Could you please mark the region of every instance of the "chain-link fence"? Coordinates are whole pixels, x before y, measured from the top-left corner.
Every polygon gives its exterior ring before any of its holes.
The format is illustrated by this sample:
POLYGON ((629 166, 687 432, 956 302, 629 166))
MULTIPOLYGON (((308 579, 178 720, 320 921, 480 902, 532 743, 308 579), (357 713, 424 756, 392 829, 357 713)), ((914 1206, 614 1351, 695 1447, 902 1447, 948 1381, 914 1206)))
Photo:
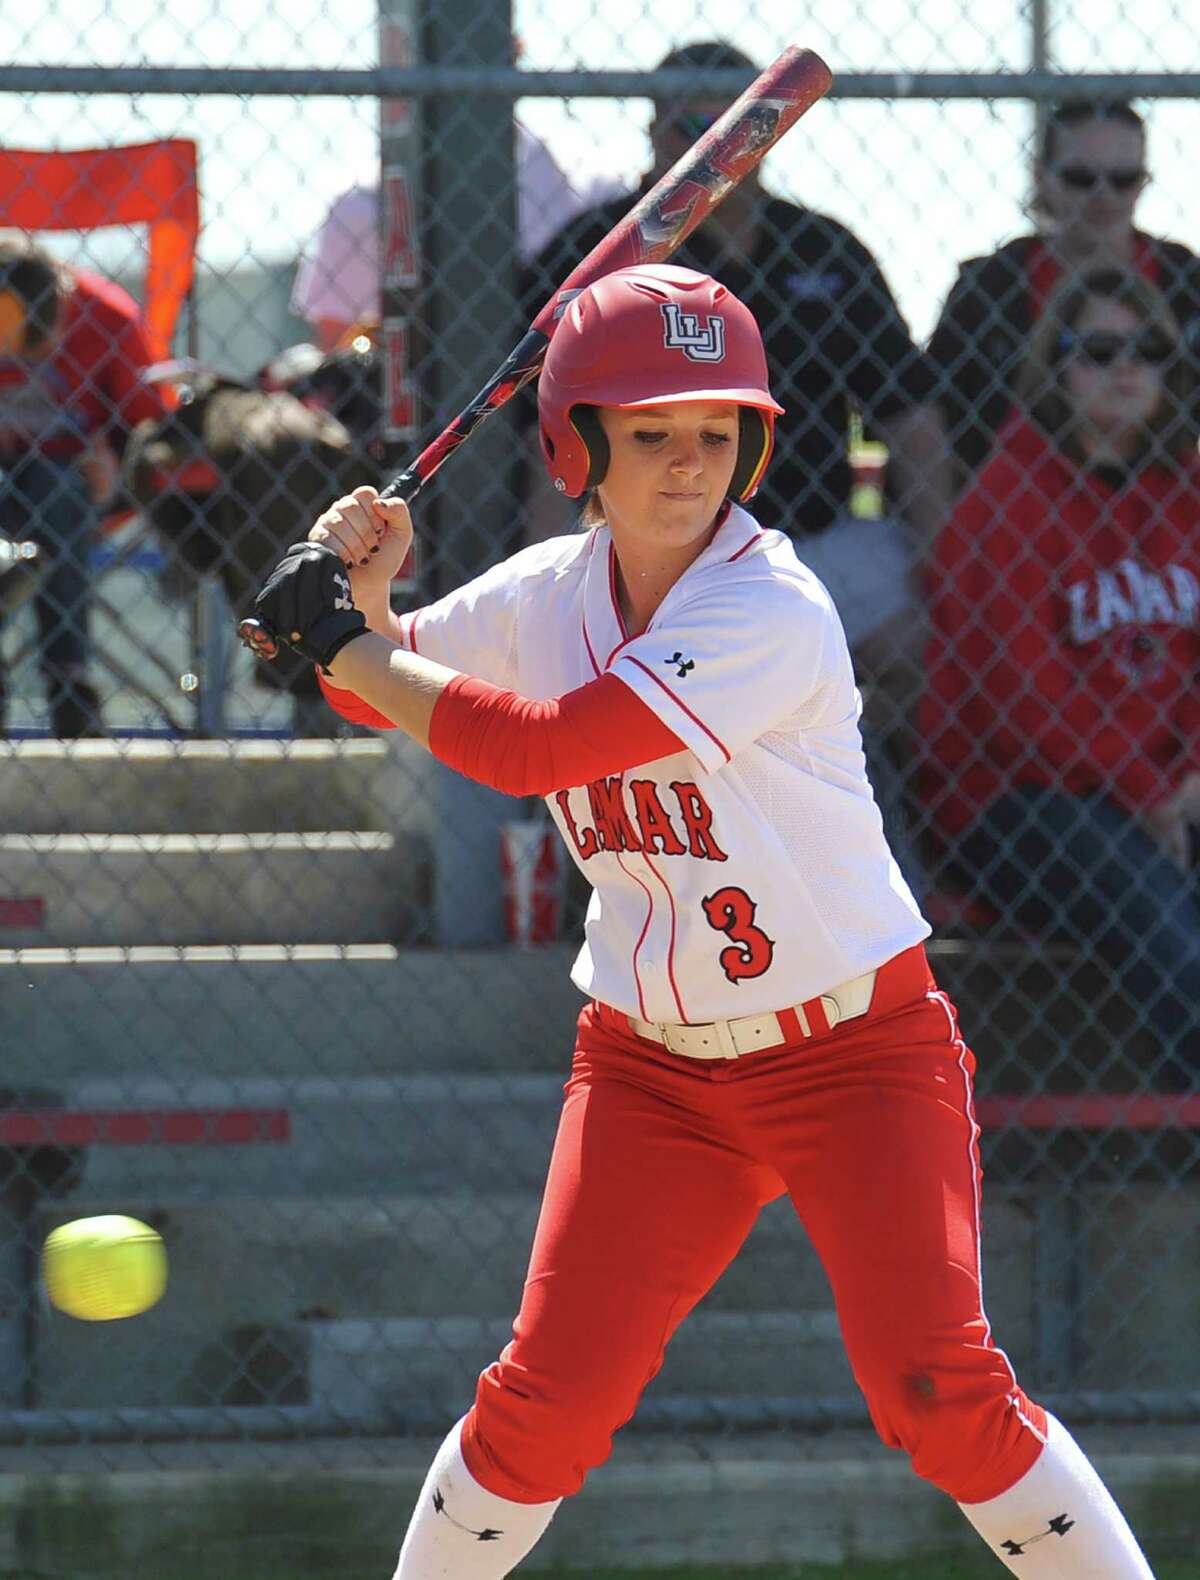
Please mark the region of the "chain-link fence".
MULTIPOLYGON (((895 852, 934 929, 929 953, 979 1059, 991 1319, 1027 1388, 1071 1418, 1167 1423, 1200 1419, 1196 1270, 1200 1101, 1200 463, 1200 226, 1190 197, 1200 116, 1193 30, 1178 3, 913 7, 876 0, 800 22, 765 4, 730 19, 732 55, 672 54, 714 33, 685 6, 343 0, 338 7, 96 5, 86 17, 47 0, 0 20, 0 700, 0 1441, 30 1470, 81 1444, 97 1468, 174 1443, 268 1444, 439 1432, 469 1404, 476 1376, 510 1334, 579 1002, 567 977, 584 901, 540 814, 457 777, 403 740, 347 726, 324 704, 307 665, 254 666, 232 628, 270 563, 336 494, 408 461, 484 382, 559 280, 764 63, 792 41, 822 52, 836 87, 679 256, 727 282, 757 313, 784 419, 755 515, 786 532, 835 595, 859 675, 867 756, 895 852), (158 1227, 172 1260, 167 1297, 135 1322, 80 1324, 45 1304, 36 1254, 54 1224, 116 1211, 158 1227)), ((820 1266, 785 1204, 775 1204, 674 1344, 632 1430, 708 1438, 865 1423, 820 1266)), ((576 525, 539 469, 531 403, 518 398, 453 458, 417 503, 417 551, 392 588, 396 611, 414 610, 525 544, 576 525)))

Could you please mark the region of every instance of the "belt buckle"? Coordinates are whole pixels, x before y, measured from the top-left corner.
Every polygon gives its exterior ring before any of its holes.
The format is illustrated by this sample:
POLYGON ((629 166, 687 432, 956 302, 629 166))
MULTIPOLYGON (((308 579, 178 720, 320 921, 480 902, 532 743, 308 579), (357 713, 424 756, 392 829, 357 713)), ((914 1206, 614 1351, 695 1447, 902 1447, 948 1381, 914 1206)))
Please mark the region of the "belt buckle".
POLYGON ((737 1059, 740 1055, 727 1020, 686 1026, 669 1023, 659 1023, 658 1028, 662 1034, 664 1045, 678 1056, 703 1059, 737 1059), (706 1038, 716 1046, 700 1051, 685 1045, 689 1034, 706 1038), (685 1034, 676 1041, 676 1032, 685 1034))
POLYGON ((673 1023, 653 1023, 655 1029, 668 1051, 679 1056, 683 1053, 675 1044, 673 1033, 675 1029, 673 1023))

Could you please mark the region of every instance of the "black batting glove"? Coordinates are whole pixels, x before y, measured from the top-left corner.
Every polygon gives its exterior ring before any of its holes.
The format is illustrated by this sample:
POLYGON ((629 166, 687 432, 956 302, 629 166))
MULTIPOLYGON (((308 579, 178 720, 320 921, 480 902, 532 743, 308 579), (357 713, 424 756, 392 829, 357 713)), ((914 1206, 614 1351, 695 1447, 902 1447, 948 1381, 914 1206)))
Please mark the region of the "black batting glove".
POLYGON ((325 544, 305 541, 290 546, 255 598, 252 613, 267 632, 325 671, 345 645, 368 630, 365 618, 354 605, 350 581, 340 556, 325 544))

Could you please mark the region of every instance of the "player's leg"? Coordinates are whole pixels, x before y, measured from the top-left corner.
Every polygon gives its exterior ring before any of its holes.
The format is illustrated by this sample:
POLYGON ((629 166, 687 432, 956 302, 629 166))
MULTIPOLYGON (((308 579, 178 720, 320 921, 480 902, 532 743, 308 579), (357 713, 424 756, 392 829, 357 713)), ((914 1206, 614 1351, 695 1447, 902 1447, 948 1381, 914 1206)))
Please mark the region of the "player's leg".
POLYGON ((630 1418, 675 1329, 738 1252, 763 1203, 782 1192, 780 1179, 736 1150, 724 1125, 727 1086, 711 1079, 711 1070, 604 1027, 587 1012, 565 1101, 513 1342, 480 1379, 474 1408, 444 1444, 427 1481, 403 1547, 395 1580, 499 1580, 538 1540, 562 1497, 578 1491, 588 1471, 608 1458, 614 1432, 630 1418))
POLYGON ((970 1089, 973 1064, 944 997, 932 996, 912 1007, 834 1035, 812 1053, 825 1077, 815 1104, 821 1123, 819 1152, 799 1130, 789 1155, 771 1152, 829 1274, 852 1367, 883 1441, 908 1452, 915 1470, 953 1497, 1002 1562, 1029 1580, 1144 1580, 1151 1573, 1116 1505, 1068 1433, 1022 1393, 1007 1357, 993 1340, 983 1307, 980 1264, 980 1171, 970 1089))

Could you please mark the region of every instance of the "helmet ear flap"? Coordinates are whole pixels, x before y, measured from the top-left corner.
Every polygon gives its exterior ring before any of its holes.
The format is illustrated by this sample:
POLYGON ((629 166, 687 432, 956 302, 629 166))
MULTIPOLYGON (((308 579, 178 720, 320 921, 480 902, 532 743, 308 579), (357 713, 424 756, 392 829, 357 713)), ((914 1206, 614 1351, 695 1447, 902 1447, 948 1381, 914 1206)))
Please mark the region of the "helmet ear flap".
POLYGON ((739 413, 738 455, 729 489, 729 496, 738 501, 750 498, 756 490, 773 446, 773 426, 769 414, 754 407, 740 406, 739 413))
POLYGON ((603 481, 608 468, 610 453, 608 441, 595 406, 581 404, 573 407, 569 414, 569 421, 583 444, 588 463, 587 475, 584 490, 593 488, 603 481))

